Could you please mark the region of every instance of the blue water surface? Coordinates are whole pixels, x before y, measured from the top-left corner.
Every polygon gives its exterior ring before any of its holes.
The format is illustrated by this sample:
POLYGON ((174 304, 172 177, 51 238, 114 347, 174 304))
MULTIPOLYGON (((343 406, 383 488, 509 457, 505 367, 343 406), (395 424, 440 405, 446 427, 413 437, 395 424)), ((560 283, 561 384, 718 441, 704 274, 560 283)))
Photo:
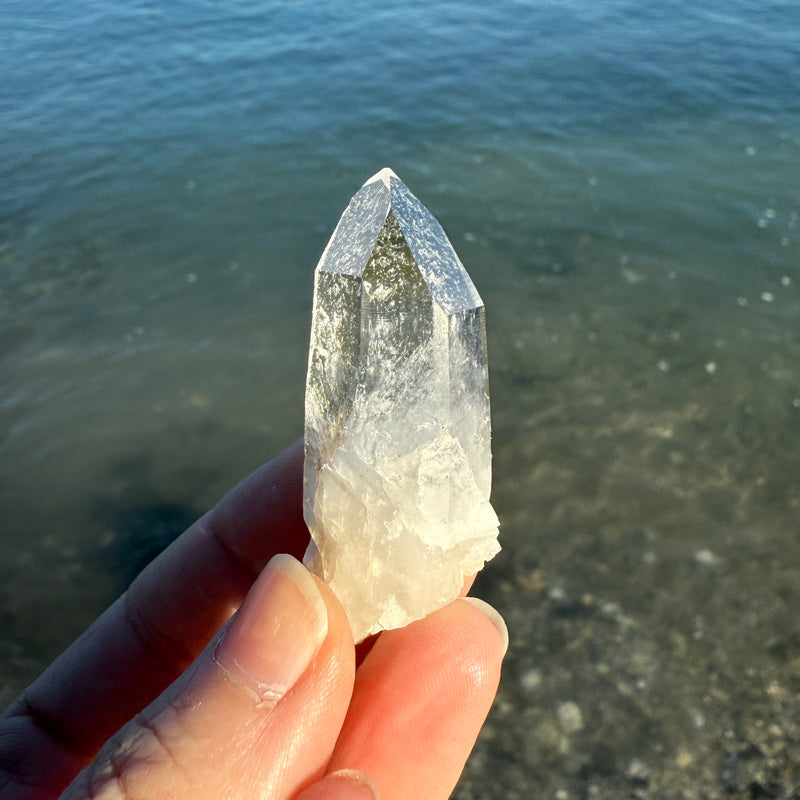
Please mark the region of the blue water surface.
MULTIPOLYGON (((568 644, 541 644, 549 599, 570 591, 623 610, 631 622, 619 654, 647 640, 653 674, 670 661, 659 648, 700 617, 717 621, 717 649, 696 657, 740 673, 766 631, 782 642, 797 584, 800 426, 800 5, 795 0, 403 2, 159 2, 7 0, 0 7, 0 585, 0 700, 7 700, 123 588, 135 566, 257 464, 300 435, 313 268, 347 200, 370 174, 389 164, 442 222, 487 304, 494 426, 495 496, 506 548, 484 584, 515 630, 505 700, 460 796, 525 796, 530 787, 589 792, 574 755, 616 738, 620 756, 674 764, 683 746, 701 754, 684 776, 710 795, 737 702, 703 698, 699 679, 675 686, 665 678, 636 708, 703 707, 704 728, 648 716, 647 756, 628 700, 612 701, 586 677, 570 681, 568 644), (574 751, 541 743, 558 699, 583 693, 584 716, 598 725, 574 751), (553 696, 533 702, 527 693, 542 665, 552 665, 553 696), (715 584, 700 570, 724 563, 731 582, 715 584), (631 717, 602 716, 603 704, 630 710, 631 717), (739 601, 738 630, 725 609, 739 601), (502 763, 505 783, 488 779, 502 763), (635 583, 639 569, 660 571, 635 583)), ((695 661, 668 674, 694 676, 695 661)))

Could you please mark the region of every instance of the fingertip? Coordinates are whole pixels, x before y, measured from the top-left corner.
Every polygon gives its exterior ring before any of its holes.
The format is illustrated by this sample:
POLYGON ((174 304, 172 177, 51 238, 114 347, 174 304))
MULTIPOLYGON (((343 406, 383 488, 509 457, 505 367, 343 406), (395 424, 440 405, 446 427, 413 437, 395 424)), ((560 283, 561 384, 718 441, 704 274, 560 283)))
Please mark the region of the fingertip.
POLYGON ((378 791, 371 779, 362 771, 354 769, 340 769, 326 776, 320 781, 308 787, 295 798, 295 800, 380 800, 378 791))
POLYGON ((371 776, 386 800, 412 797, 445 798, 451 794, 496 694, 507 637, 504 622, 492 608, 481 601, 464 603, 457 601, 405 627, 381 633, 358 672, 350 708, 329 767, 357 766, 371 776))
POLYGON ((508 650, 509 640, 509 633, 505 622, 501 614, 492 606, 485 601, 479 598, 468 596, 461 599, 469 603, 486 617, 495 629, 500 638, 502 645, 502 655, 504 656, 508 650))
POLYGON ((342 787, 348 793, 344 796, 351 800, 381 800, 376 786, 366 773, 356 769, 341 769, 332 773, 327 777, 330 782, 342 787))

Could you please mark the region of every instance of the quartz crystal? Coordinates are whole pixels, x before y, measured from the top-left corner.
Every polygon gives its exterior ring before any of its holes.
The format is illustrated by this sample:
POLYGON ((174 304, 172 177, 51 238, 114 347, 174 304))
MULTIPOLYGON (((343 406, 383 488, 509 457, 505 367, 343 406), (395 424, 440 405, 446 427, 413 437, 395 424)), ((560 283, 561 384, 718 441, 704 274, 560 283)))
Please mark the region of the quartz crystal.
POLYGON ((489 501, 491 478, 490 424, 484 308, 479 295, 439 223, 388 167, 366 182, 346 208, 316 268, 305 412, 304 515, 312 537, 305 563, 331 586, 347 613, 356 642, 379 630, 401 627, 457 598, 465 576, 475 573, 498 552, 498 519, 489 501))

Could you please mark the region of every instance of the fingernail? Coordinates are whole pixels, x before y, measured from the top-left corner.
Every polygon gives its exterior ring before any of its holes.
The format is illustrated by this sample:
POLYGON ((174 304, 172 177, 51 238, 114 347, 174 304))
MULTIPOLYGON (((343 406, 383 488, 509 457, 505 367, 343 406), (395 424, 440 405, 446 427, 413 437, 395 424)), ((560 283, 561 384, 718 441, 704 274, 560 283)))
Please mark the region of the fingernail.
POLYGON ((343 783, 348 786, 351 790, 347 796, 365 800, 380 800, 378 791, 371 779, 365 773, 355 769, 340 769, 326 776, 326 781, 334 781, 343 783))
POLYGON ((262 701, 276 702, 288 692, 306 670, 316 655, 328 631, 327 609, 313 577, 297 560, 287 554, 274 556, 261 573, 216 649, 214 659, 236 681, 257 694, 262 701))
POLYGON ((484 614, 488 618, 495 628, 500 636, 503 643, 503 653, 506 654, 509 643, 509 636, 507 627, 503 618, 496 609, 484 601, 475 597, 467 596, 461 599, 463 599, 470 603, 484 614))

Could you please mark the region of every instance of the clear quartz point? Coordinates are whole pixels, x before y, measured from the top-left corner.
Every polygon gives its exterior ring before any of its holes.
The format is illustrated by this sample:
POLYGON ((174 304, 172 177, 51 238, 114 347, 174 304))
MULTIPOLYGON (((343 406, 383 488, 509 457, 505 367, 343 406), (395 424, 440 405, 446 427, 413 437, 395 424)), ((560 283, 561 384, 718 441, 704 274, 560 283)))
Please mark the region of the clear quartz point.
POLYGON ((349 202, 317 266, 305 405, 304 516, 312 538, 305 560, 310 569, 329 584, 346 610, 356 642, 377 631, 401 627, 456 599, 466 575, 474 574, 498 552, 498 519, 489 501, 491 481, 490 419, 484 305, 440 224, 388 167, 367 181, 349 202))

